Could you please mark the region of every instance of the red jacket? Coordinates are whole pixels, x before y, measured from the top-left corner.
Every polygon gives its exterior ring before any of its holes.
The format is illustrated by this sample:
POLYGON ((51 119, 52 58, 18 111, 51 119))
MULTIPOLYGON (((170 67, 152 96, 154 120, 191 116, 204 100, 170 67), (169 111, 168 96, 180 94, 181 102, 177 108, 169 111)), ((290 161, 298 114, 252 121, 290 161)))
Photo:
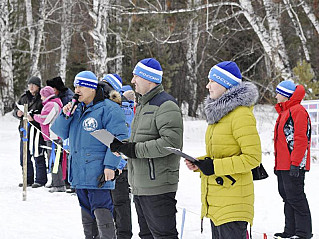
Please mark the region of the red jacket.
POLYGON ((306 171, 310 169, 310 165, 311 125, 310 119, 306 110, 300 103, 305 95, 305 90, 302 85, 298 85, 295 91, 289 100, 285 102, 276 104, 275 108, 279 115, 276 122, 274 133, 275 166, 275 170, 289 170, 291 165, 305 167, 306 171))

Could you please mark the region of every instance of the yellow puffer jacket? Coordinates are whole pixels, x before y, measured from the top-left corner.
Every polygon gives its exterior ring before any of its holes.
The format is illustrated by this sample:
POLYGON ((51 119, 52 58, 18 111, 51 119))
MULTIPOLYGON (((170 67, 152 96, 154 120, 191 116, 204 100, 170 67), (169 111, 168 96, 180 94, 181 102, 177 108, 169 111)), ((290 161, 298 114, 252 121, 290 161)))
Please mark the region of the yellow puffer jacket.
MULTIPOLYGON (((260 139, 256 127, 256 121, 253 112, 253 106, 240 106, 245 104, 236 98, 235 103, 232 101, 228 104, 220 109, 225 115, 215 123, 209 124, 206 133, 206 157, 214 158, 214 167, 215 175, 207 176, 201 173, 201 191, 202 209, 201 216, 210 218, 216 227, 228 222, 237 221, 245 221, 252 224, 254 215, 254 188, 251 170, 256 167, 261 163, 261 148, 260 139), (229 105, 235 109, 229 108, 229 105)), ((215 113, 212 110, 207 113, 215 113)), ((225 94, 232 94, 232 91, 225 94)), ((250 89, 250 83, 247 88, 250 89)))

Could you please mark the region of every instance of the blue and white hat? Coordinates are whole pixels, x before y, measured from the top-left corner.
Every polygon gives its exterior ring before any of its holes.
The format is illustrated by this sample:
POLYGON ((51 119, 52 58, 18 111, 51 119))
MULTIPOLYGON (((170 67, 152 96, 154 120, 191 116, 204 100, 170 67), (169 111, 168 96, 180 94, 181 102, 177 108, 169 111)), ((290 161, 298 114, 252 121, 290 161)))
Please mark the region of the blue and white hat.
POLYGON ((285 81, 280 82, 277 87, 276 90, 276 92, 288 98, 290 98, 293 94, 296 88, 296 85, 292 82, 294 81, 289 80, 285 80, 285 81))
POLYGON ((139 76, 144 79, 155 83, 159 84, 162 82, 162 78, 163 72, 161 66, 159 62, 153 58, 146 58, 137 63, 133 71, 133 74, 139 76))
POLYGON ((231 89, 230 88, 239 84, 242 82, 242 76, 240 70, 235 62, 231 61, 225 61, 219 63, 211 68, 211 69, 208 76, 209 79, 214 81, 221 85, 227 89, 231 89))
POLYGON ((108 74, 104 76, 103 81, 105 81, 109 83, 113 88, 114 89, 119 92, 122 88, 122 80, 120 76, 116 74, 108 74))
POLYGON ((79 86, 87 87, 90 88, 95 89, 97 88, 98 80, 96 76, 93 72, 89 71, 83 71, 79 73, 75 76, 74 83, 74 87, 79 86))

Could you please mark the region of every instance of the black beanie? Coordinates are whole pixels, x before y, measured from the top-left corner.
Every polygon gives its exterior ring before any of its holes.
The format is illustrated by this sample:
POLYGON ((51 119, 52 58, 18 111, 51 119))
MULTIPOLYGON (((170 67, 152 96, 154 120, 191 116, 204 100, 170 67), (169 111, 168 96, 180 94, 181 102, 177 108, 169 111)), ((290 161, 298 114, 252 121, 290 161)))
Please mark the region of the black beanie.
POLYGON ((46 81, 47 86, 50 86, 57 89, 59 91, 63 91, 67 89, 64 84, 61 77, 59 76, 57 77, 56 77, 46 81))
POLYGON ((38 86, 39 87, 41 87, 41 82, 40 78, 36 76, 33 76, 29 78, 28 83, 29 84, 34 84, 38 86))

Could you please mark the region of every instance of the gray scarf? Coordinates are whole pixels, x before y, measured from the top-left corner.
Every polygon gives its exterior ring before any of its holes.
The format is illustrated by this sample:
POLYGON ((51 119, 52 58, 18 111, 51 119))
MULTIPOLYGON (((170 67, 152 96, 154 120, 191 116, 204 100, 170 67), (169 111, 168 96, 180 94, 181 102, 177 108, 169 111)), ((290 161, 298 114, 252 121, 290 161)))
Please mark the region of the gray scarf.
POLYGON ((226 115, 239 106, 252 106, 257 102, 259 95, 257 87, 251 82, 243 82, 238 85, 231 88, 227 91, 221 96, 217 99, 213 100, 208 97, 205 101, 205 111, 207 118, 208 124, 213 124, 217 122, 226 115))

